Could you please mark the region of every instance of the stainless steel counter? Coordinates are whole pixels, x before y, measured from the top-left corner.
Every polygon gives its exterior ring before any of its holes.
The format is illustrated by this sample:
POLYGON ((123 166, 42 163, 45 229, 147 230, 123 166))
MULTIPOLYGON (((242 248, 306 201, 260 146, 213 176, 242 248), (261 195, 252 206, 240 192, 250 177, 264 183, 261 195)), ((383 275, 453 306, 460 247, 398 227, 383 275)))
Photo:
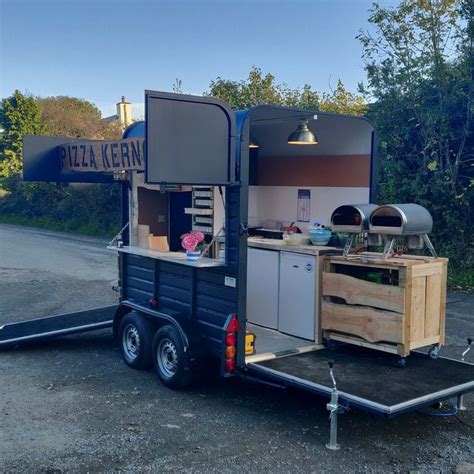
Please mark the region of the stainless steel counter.
POLYGON ((171 262, 198 268, 216 267, 225 266, 225 263, 215 259, 211 259, 203 257, 196 262, 188 261, 185 252, 164 252, 140 247, 130 246, 119 247, 113 246, 108 246, 108 250, 114 250, 120 252, 152 258, 171 262))
POLYGON ((342 253, 342 250, 334 247, 309 245, 288 245, 283 240, 277 239, 272 239, 249 237, 248 240, 248 247, 258 248, 263 249, 297 253, 300 254, 304 254, 316 256, 330 254, 338 255, 342 253))

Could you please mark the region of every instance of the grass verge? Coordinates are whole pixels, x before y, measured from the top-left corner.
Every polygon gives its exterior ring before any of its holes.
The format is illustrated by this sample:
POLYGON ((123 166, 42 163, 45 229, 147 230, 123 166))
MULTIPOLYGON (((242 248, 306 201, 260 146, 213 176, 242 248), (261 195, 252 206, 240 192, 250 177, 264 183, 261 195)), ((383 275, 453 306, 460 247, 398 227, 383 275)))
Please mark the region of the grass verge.
POLYGON ((6 223, 41 228, 49 230, 65 232, 83 235, 94 236, 112 239, 120 229, 104 229, 92 224, 76 226, 78 225, 69 221, 60 222, 46 218, 29 218, 24 216, 4 215, 0 215, 0 223, 6 223))
POLYGON ((465 292, 474 293, 474 269, 461 269, 454 267, 450 265, 448 271, 448 289, 455 291, 461 291, 465 292))

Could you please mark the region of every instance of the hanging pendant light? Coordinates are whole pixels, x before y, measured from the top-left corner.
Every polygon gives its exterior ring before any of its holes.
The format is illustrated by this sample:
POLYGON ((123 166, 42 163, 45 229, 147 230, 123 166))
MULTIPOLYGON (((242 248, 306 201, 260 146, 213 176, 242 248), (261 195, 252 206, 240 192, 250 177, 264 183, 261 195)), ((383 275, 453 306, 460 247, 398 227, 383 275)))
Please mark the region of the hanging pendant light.
POLYGON ((298 126, 296 130, 289 135, 288 140, 288 144, 295 145, 315 145, 319 143, 315 135, 309 130, 308 125, 308 121, 304 119, 298 126))
POLYGON ((256 140, 252 137, 250 137, 249 148, 255 149, 259 148, 259 146, 256 140))

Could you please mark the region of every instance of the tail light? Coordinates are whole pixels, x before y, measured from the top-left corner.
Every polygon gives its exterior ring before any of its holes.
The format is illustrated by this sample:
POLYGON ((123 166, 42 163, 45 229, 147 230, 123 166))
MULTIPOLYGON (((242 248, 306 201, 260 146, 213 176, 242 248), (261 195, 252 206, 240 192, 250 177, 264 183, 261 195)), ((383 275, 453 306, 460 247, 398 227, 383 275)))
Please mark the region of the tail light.
POLYGON ((236 350, 235 346, 227 346, 226 349, 226 354, 227 358, 235 358, 236 356, 236 350))
POLYGON ((228 321, 225 328, 226 332, 225 343, 225 372, 230 373, 235 372, 236 368, 236 361, 237 349, 236 351, 237 336, 236 332, 241 329, 238 319, 236 315, 232 315, 228 321))
POLYGON ((225 364, 225 369, 227 370, 225 371, 230 373, 235 371, 236 367, 236 363, 235 359, 226 359, 225 364))

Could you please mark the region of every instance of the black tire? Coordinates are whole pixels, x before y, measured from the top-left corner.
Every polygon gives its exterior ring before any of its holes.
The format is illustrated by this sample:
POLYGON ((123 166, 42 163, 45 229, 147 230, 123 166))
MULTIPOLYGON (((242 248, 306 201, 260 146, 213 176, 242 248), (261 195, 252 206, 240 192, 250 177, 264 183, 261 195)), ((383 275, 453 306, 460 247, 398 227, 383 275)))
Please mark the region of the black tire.
POLYGON ((145 316, 135 311, 132 311, 122 318, 119 326, 118 337, 118 342, 122 357, 126 364, 133 368, 142 370, 151 367, 152 363, 152 348, 154 332, 154 328, 152 322, 145 316))
POLYGON ((170 325, 166 325, 159 329, 155 335, 153 342, 153 363, 157 374, 161 382, 166 386, 175 389, 186 387, 192 383, 192 372, 189 359, 189 353, 185 349, 181 336, 176 328, 170 325))

